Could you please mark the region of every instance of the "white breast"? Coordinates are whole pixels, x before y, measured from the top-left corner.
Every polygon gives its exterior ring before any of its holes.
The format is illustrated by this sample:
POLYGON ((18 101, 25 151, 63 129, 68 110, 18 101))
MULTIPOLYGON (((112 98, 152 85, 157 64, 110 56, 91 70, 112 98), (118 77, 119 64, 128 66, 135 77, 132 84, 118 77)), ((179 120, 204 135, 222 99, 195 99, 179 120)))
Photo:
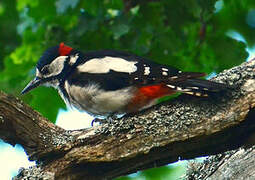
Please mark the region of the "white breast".
POLYGON ((117 113, 121 114, 123 109, 131 99, 132 98, 131 89, 132 88, 125 88, 120 90, 114 91, 109 91, 107 92, 99 89, 99 86, 95 85, 88 85, 85 87, 81 87, 73 85, 69 86, 66 82, 65 87, 68 92, 69 95, 70 93, 70 101, 71 105, 81 110, 84 110, 90 113, 98 115, 107 115, 113 113, 117 113))

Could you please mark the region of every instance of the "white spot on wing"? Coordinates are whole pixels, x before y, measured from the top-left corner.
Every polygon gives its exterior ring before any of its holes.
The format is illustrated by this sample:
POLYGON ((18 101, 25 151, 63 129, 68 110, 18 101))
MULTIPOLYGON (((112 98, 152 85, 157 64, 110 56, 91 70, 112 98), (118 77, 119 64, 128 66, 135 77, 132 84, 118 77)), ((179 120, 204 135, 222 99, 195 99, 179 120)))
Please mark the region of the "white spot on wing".
POLYGON ((80 65, 77 67, 80 72, 95 73, 107 73, 111 70, 118 72, 122 72, 131 73, 135 72, 137 69, 138 68, 134 65, 138 62, 134 61, 128 61, 124 59, 116 57, 111 57, 107 56, 103 58, 96 58, 92 59, 81 65, 80 65))
POLYGON ((167 76, 169 74, 166 72, 162 72, 162 75, 167 76))
POLYGON ((197 92, 194 94, 197 96, 201 96, 201 93, 197 92))
POLYGON ((172 85, 166 85, 169 87, 173 89, 175 89, 177 87, 172 85))
POLYGON ((187 91, 185 92, 190 91, 191 91, 191 89, 182 89, 182 91, 187 91))
POLYGON ((163 71, 168 71, 168 69, 166 68, 162 68, 163 71))
POLYGON ((195 95, 194 94, 194 92, 185 92, 185 94, 195 95))
POLYGON ((172 76, 171 79, 177 79, 179 77, 177 76, 172 76))
POLYGON ((145 75, 149 75, 150 73, 150 67, 145 67, 144 74, 145 75))

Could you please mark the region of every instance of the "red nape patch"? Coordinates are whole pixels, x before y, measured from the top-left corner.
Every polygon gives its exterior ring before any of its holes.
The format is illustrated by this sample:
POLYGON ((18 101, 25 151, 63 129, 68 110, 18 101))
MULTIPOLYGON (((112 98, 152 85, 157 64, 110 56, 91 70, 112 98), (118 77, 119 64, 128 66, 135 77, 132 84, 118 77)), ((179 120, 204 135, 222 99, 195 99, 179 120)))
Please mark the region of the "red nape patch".
POLYGON ((65 56, 69 54, 71 52, 72 48, 68 46, 67 46, 62 42, 61 44, 60 42, 59 48, 59 52, 60 56, 65 56))
POLYGON ((129 113, 130 112, 136 112, 138 111, 145 106, 150 104, 154 100, 164 96, 169 95, 176 93, 176 92, 169 88, 163 84, 159 84, 157 85, 147 86, 141 87, 137 90, 136 94, 131 101, 131 102, 128 106, 129 113))

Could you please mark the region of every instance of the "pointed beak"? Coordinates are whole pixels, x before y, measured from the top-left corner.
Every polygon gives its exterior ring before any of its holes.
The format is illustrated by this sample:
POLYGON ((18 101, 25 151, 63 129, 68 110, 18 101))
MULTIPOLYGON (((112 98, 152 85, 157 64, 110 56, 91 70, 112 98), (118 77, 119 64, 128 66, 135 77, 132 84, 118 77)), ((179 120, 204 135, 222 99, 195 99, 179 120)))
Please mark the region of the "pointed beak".
POLYGON ((28 92, 42 84, 43 82, 41 78, 36 77, 31 81, 30 81, 26 87, 25 87, 21 93, 22 94, 24 94, 28 92))

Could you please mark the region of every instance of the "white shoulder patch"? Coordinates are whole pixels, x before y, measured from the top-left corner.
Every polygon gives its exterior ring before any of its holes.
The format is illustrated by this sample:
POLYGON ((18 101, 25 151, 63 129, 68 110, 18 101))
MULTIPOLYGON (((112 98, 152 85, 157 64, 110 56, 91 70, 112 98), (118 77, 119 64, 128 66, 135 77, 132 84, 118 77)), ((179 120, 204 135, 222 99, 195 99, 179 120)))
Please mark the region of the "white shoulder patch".
POLYGON ((138 68, 134 65, 138 62, 136 61, 128 61, 124 59, 116 57, 111 57, 107 56, 103 58, 96 58, 92 59, 81 65, 77 66, 77 67, 80 72, 95 73, 107 73, 111 70, 119 72, 132 73, 136 71, 137 69, 138 68))

